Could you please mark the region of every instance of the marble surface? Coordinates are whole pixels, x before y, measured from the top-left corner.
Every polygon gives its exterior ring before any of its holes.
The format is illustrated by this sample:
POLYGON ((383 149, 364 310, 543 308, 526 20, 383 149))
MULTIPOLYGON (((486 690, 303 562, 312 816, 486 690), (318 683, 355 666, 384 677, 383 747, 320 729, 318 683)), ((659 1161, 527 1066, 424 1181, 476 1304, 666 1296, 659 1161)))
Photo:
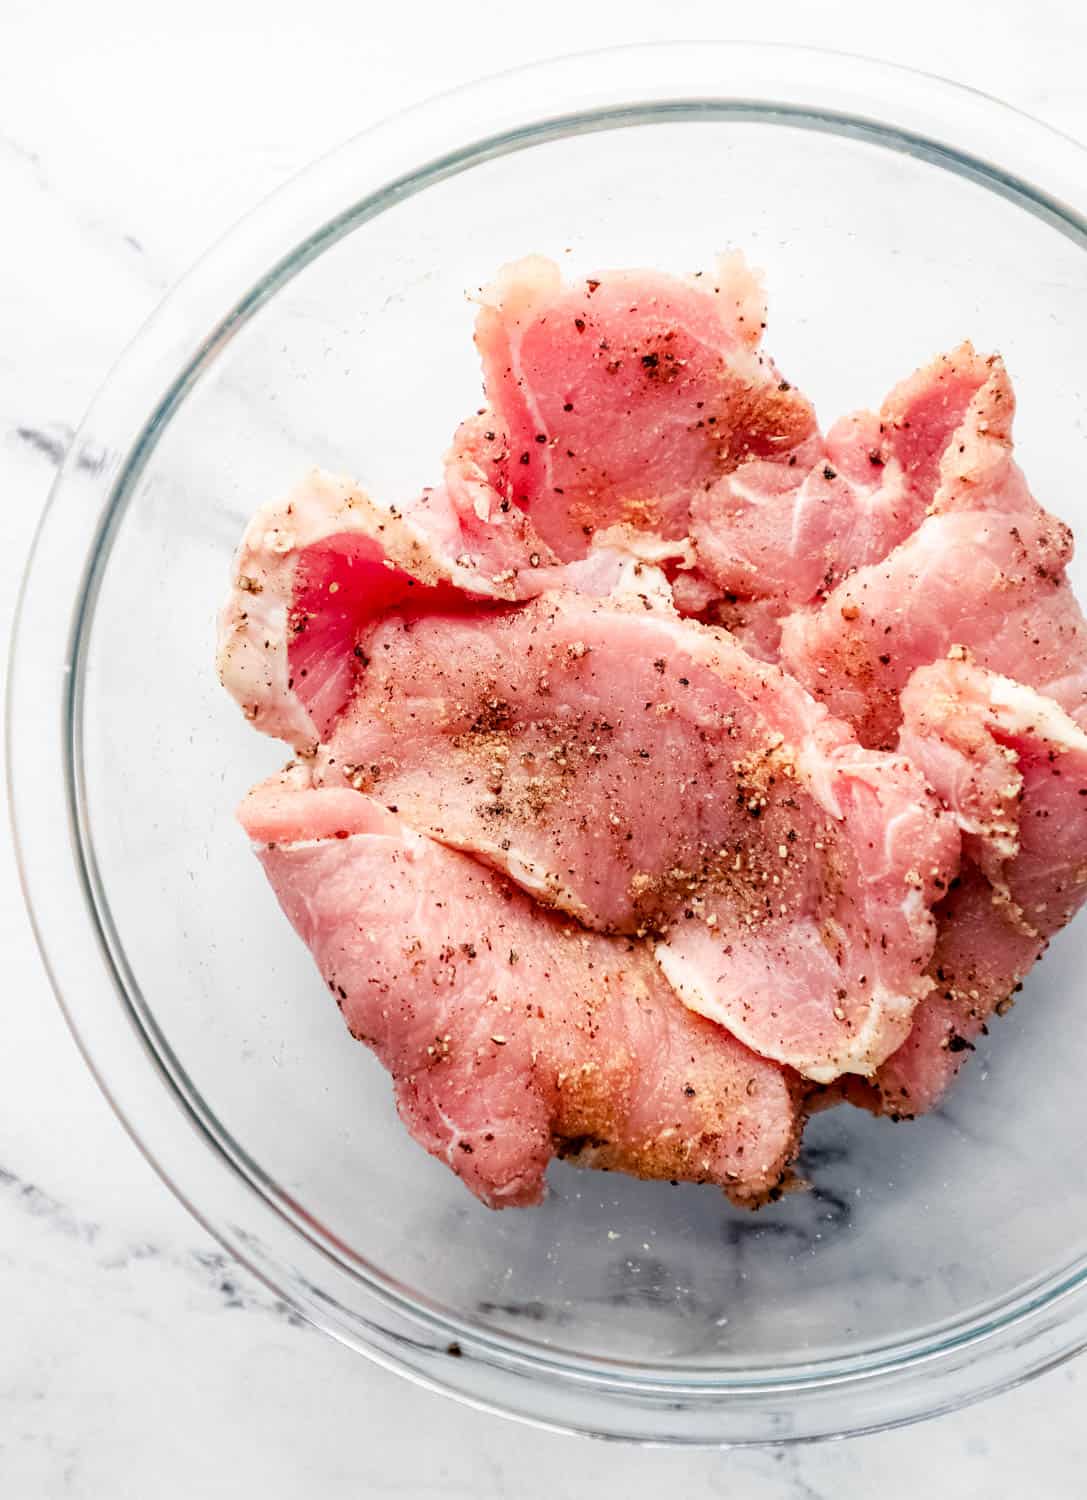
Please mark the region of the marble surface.
MULTIPOLYGON (((1052 1500, 1082 1495, 1087 1436, 1081 1423, 1087 1366, 1074 1362, 1019 1391, 922 1427, 813 1449, 732 1454, 637 1451, 535 1432, 456 1406, 372 1366, 309 1329, 227 1258, 171 1196, 118 1125, 85 1069, 53 1001, 24 917, 6 839, 0 854, 0 934, 6 1006, 0 1069, 0 1493, 15 1500, 57 1497, 325 1496, 449 1497, 646 1496, 671 1483, 696 1494, 801 1500, 876 1492, 885 1500, 935 1492, 945 1500, 1010 1497, 1035 1488, 1052 1500)), ((1087 137, 1087 12, 1062 0, 994 0, 983 10, 950 0, 914 0, 908 16, 858 0, 781 0, 762 23, 721 0, 634 1, 598 8, 554 0, 543 17, 487 0, 452 6, 370 7, 356 1, 311 7, 241 0, 152 8, 126 0, 84 5, 6 0, 0 8, 0 461, 5 544, 0 551, 0 625, 6 638, 20 569, 55 468, 93 390, 163 292, 237 216, 319 152, 393 109, 483 72, 572 49, 673 35, 783 38, 881 55, 947 74, 1002 96, 1071 133, 1087 137)))

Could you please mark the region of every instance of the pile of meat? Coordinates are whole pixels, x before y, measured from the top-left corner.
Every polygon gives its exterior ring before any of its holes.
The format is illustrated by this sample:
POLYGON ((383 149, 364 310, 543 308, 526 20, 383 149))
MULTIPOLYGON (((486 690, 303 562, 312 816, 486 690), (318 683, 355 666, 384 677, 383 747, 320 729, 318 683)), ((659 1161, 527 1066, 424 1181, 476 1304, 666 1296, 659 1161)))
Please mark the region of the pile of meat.
POLYGON ((811 405, 760 349, 766 309, 758 280, 737 256, 692 279, 624 270, 564 284, 555 265, 535 256, 505 269, 483 296, 476 326, 487 404, 458 429, 438 484, 408 503, 377 502, 345 479, 319 471, 254 517, 240 545, 221 623, 219 673, 256 728, 288 742, 296 758, 245 798, 239 815, 283 909, 312 954, 353 1035, 372 1048, 393 1076, 398 1110, 412 1135, 492 1207, 538 1202, 552 1156, 646 1177, 716 1183, 737 1203, 758 1205, 786 1187, 806 1115, 839 1100, 902 1118, 933 1109, 984 1028, 1087 893, 1087 631, 1065 575, 1073 538, 1032 496, 1012 454, 1013 391, 1001 360, 963 345, 910 376, 882 404, 820 430, 811 405))

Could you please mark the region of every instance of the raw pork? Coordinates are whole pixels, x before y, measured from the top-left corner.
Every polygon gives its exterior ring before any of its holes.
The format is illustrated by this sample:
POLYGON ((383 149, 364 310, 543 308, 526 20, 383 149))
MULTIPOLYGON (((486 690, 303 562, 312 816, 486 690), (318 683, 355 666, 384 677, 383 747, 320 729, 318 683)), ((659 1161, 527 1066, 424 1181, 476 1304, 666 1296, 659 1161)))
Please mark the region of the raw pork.
POLYGON ((495 489, 526 510, 539 533, 563 560, 582 556, 598 533, 615 527, 679 544, 687 538, 692 495, 748 458, 789 452, 815 432, 812 407, 779 373, 759 348, 766 315, 762 289, 740 256, 727 256, 712 277, 681 279, 655 272, 610 271, 564 286, 557 265, 539 256, 509 265, 483 294, 476 332, 490 408, 490 459, 480 459, 495 489))
MULTIPOLYGON (((818 610, 798 610, 783 623, 781 662, 837 715, 851 722, 863 744, 879 747, 894 745, 901 716, 899 696, 914 669, 943 658, 953 645, 969 649, 980 664, 1041 689, 1078 718, 1087 711, 1087 626, 1064 573, 1072 554, 1072 532, 1035 503, 1012 456, 1013 393, 1001 362, 991 358, 988 378, 975 392, 937 464, 928 517, 880 562, 861 567, 839 584, 818 610)), ((922 493, 933 480, 928 444, 914 456, 914 477, 922 493)))
POLYGON ((953 645, 970 649, 979 663, 1041 689, 1078 717, 1087 703, 1087 627, 1063 571, 1071 553, 1071 532, 1061 523, 1037 510, 1018 514, 961 511, 932 516, 882 563, 861 569, 838 587, 817 613, 793 615, 785 622, 782 639, 782 664, 835 714, 850 722, 863 744, 885 748, 895 744, 901 717, 900 694, 914 669, 944 657, 953 645))
POLYGON ((995 425, 996 415, 1010 422, 1013 406, 1007 377, 999 360, 981 358, 966 344, 919 370, 891 392, 878 415, 864 411, 838 421, 823 441, 816 436, 785 455, 747 461, 692 499, 690 528, 699 570, 719 594, 737 599, 773 599, 779 615, 824 596, 852 570, 880 560, 918 527, 933 501, 948 454, 971 441, 979 422, 995 425))
POLYGON ((456 607, 458 597, 514 600, 540 590, 535 570, 555 562, 522 513, 499 503, 467 458, 448 466, 446 484, 421 496, 405 511, 376 503, 349 480, 316 469, 284 499, 257 510, 235 555, 232 587, 220 615, 218 665, 221 680, 255 727, 298 748, 313 747, 329 730, 350 696, 356 676, 355 641, 366 620, 416 600, 456 607))
POLYGON ((536 907, 491 870, 418 834, 379 803, 346 789, 309 790, 305 771, 297 770, 251 791, 239 813, 286 915, 308 946, 353 1035, 370 1046, 393 1076, 398 1111, 415 1140, 452 1169, 491 1208, 536 1203, 542 1198, 546 1166, 554 1155, 643 1177, 716 1183, 737 1203, 753 1206, 780 1191, 797 1146, 801 1121, 798 1084, 781 1068, 754 1055, 718 1027, 687 1011, 670 991, 643 943, 591 934, 536 907))
POLYGON ((905 759, 866 751, 791 679, 747 655, 726 633, 679 619, 644 598, 598 600, 558 591, 512 610, 386 617, 361 639, 362 670, 353 702, 316 758, 317 781, 355 786, 392 806, 414 826, 501 869, 530 894, 599 930, 658 935, 658 960, 686 1002, 723 1023, 753 1049, 824 1082, 846 1071, 870 1073, 906 1037, 914 1008, 932 982, 924 977, 936 932, 928 909, 956 871, 959 835, 905 759))
MULTIPOLYGON (((456 596, 513 601, 531 597, 553 582, 556 565, 601 550, 692 567, 687 521, 691 484, 755 454, 785 447, 814 430, 811 409, 758 351, 764 315, 759 286, 739 258, 729 258, 706 286, 653 273, 615 272, 563 290, 556 267, 537 258, 507 269, 480 312, 477 335, 493 405, 463 423, 445 460, 442 484, 401 505, 377 503, 346 478, 315 471, 285 499, 263 506, 250 522, 235 559, 233 587, 220 617, 219 671, 223 682, 257 728, 307 750, 324 738, 351 695, 356 670, 351 649, 366 618, 429 596, 456 608, 456 596), (563 399, 551 401, 545 388, 553 381, 562 385, 563 399), (663 473, 669 473, 667 494, 658 487, 663 473)), ((599 568, 564 576, 568 588, 599 589, 599 568)))
POLYGON ((820 433, 811 407, 760 350, 766 310, 758 280, 735 255, 707 278, 615 271, 564 284, 556 266, 536 256, 507 267, 481 296, 476 329, 487 403, 458 428, 436 487, 401 505, 375 503, 348 481, 320 473, 255 517, 242 542, 220 628, 220 675, 255 726, 292 744, 302 762, 251 792, 240 813, 283 908, 312 951, 353 1032, 383 1059, 408 1130, 492 1206, 538 1201, 552 1155, 651 1177, 715 1182, 740 1204, 777 1195, 798 1145, 803 1110, 847 1098, 899 1117, 933 1108, 984 1025, 1087 896, 1087 629, 1066 578, 1072 534, 1036 504, 1012 455, 1013 392, 1001 361, 961 345, 896 386, 878 413, 860 412, 820 433))
POLYGON ((930 971, 936 986, 920 1006, 908 1041, 876 1074, 885 1109, 894 1114, 919 1114, 936 1105, 992 1011, 1004 1007, 1053 934, 1069 921, 1087 898, 1087 735, 1056 704, 1035 691, 960 659, 942 662, 915 672, 903 696, 904 722, 900 744, 926 776, 963 832, 965 862, 962 880, 936 910, 940 931, 930 971))

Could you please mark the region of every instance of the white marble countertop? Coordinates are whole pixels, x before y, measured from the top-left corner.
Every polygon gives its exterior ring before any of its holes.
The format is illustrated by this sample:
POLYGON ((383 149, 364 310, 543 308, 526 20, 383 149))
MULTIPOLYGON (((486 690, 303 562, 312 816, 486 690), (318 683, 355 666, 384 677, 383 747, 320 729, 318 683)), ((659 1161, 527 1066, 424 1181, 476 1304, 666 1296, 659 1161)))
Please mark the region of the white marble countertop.
MULTIPOLYGON (((851 1442, 785 1452, 683 1454, 621 1448, 539 1433, 459 1407, 376 1368, 292 1319, 189 1218, 130 1142, 87 1073, 50 994, 21 905, 5 832, 0 857, 0 951, 3 955, 5 1028, 0 1060, 0 1494, 19 1500, 68 1495, 96 1500, 221 1496, 440 1497, 648 1496, 671 1483, 696 1494, 801 1500, 873 1492, 888 1500, 935 1493, 943 1500, 994 1500, 1036 1490, 1052 1500, 1082 1496, 1087 1436, 1082 1420, 1087 1366, 1075 1362, 1014 1393, 925 1426, 851 1442)), ((506 0, 377 7, 356 0, 301 7, 271 0, 189 0, 182 6, 6 0, 0 11, 0 473, 7 543, 0 553, 0 617, 7 637, 18 575, 57 462, 96 385, 164 291, 229 223, 313 156, 395 108, 482 73, 559 52, 672 35, 787 39, 879 55, 939 72, 1000 95, 1071 133, 1087 138, 1087 11, 1064 0, 916 1, 907 9, 874 7, 869 0, 781 0, 762 17, 719 0, 636 0, 596 8, 565 0, 521 14, 506 0)))

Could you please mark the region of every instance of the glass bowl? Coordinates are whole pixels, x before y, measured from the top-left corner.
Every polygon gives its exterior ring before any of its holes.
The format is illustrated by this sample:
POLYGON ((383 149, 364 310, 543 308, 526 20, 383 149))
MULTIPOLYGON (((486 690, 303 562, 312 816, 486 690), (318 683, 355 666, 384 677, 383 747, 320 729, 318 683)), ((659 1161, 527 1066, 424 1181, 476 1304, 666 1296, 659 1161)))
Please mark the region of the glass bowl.
POLYGON ((1019 392, 1018 450, 1039 498, 1075 526, 1085 519, 1084 347, 1087 340, 1087 158, 1078 146, 984 96, 884 65, 788 48, 681 43, 564 60, 475 85, 388 121, 315 165, 235 230, 171 296, 114 372, 73 445, 40 531, 26 584, 13 658, 9 728, 17 843, 42 951, 79 1043, 123 1121, 176 1192, 221 1241, 307 1318, 367 1355, 472 1402, 556 1427, 638 1440, 732 1444, 854 1433, 945 1409, 1049 1366, 1087 1343, 1087 1178, 1084 1174, 1087 918, 1058 939, 1011 1017, 994 1028, 942 1110, 900 1127, 842 1108, 812 1121, 801 1165, 812 1187, 752 1216, 711 1191, 554 1168, 543 1207, 494 1215, 412 1143, 395 1118, 387 1077, 348 1035, 315 970, 280 914, 232 814, 245 788, 284 760, 284 749, 254 734, 215 681, 212 634, 232 550, 250 511, 317 461, 394 500, 432 480, 454 425, 480 398, 467 292, 505 260, 534 249, 575 270, 622 264, 689 270, 738 245, 766 272, 771 301, 769 348, 826 419, 879 399, 896 379, 965 336, 1004 353, 1019 392))

